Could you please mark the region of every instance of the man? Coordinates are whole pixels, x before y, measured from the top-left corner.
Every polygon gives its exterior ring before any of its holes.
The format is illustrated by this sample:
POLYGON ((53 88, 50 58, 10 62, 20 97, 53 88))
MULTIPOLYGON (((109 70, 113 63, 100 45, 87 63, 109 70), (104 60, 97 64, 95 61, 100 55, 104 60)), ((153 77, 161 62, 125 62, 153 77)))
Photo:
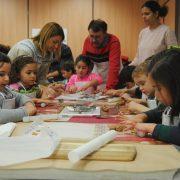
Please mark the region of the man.
POLYGON ((110 89, 115 88, 118 82, 118 77, 120 69, 120 44, 119 40, 116 36, 107 33, 107 23, 99 19, 97 20, 92 20, 89 25, 88 27, 89 35, 85 40, 82 54, 86 55, 90 57, 94 63, 94 67, 93 71, 98 73, 102 76, 103 80, 103 84, 106 85, 106 89, 110 89))

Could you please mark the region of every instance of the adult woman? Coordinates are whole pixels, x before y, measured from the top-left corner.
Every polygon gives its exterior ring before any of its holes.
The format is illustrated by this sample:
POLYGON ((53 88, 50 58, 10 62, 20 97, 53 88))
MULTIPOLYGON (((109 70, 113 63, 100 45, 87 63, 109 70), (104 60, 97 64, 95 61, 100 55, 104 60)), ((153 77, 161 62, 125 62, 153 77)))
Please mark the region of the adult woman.
POLYGON ((147 27, 142 30, 139 35, 138 50, 135 58, 130 65, 138 65, 144 61, 144 60, 153 55, 166 49, 170 46, 173 45, 177 45, 177 41, 174 32, 172 32, 169 28, 169 27, 164 24, 161 24, 160 19, 165 17, 167 15, 168 11, 167 7, 165 6, 161 7, 158 3, 158 2, 150 0, 144 3, 141 10, 143 19, 145 24, 147 27))
POLYGON ((49 22, 51 23, 48 23, 43 27, 38 35, 31 39, 26 39, 19 42, 12 47, 8 54, 12 62, 16 57, 17 57, 21 55, 27 55, 33 57, 33 58, 38 64, 38 68, 37 77, 38 83, 42 83, 46 81, 46 76, 48 72, 50 64, 53 58, 53 52, 60 48, 59 47, 61 43, 64 39, 64 33, 62 27, 58 24, 54 22, 49 22))
POLYGON ((62 76, 61 71, 61 67, 62 67, 64 63, 68 62, 73 64, 74 62, 72 53, 70 47, 63 43, 61 43, 61 45, 59 49, 58 49, 54 55, 54 58, 53 63, 52 61, 49 69, 49 74, 48 72, 47 77, 50 82, 53 81, 57 82, 58 81, 62 81, 66 79, 62 76))

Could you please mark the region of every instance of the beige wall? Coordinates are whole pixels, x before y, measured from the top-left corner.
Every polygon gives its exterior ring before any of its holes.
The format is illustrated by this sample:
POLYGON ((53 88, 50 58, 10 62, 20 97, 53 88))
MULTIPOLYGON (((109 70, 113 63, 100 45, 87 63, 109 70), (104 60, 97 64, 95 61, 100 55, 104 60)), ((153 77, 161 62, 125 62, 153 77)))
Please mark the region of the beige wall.
POLYGON ((28 29, 27 22, 27 0, 0 0, 0 43, 2 43, 8 45, 12 45, 16 43, 18 41, 26 37, 27 37, 27 27, 28 29))
MULTIPOLYGON (((31 36, 32 28, 41 28, 46 23, 50 21, 55 21, 68 30, 68 44, 71 48, 73 52, 74 57, 81 53, 82 48, 84 39, 88 34, 87 28, 90 21, 93 16, 95 19, 100 18, 108 22, 108 31, 118 36, 120 39, 122 50, 122 54, 129 56, 131 60, 135 55, 136 50, 139 31, 144 27, 141 16, 140 8, 145 0, 76 0, 9 0, 0 0, 0 17, 1 21, 0 32, 0 43, 12 45, 16 42, 20 40, 28 37, 28 30, 29 32, 29 37, 31 36), (28 14, 28 1, 29 3, 29 17, 28 14)), ((175 0, 171 0, 168 4, 169 8, 169 13, 165 21, 173 30, 175 26, 175 0)), ((162 3, 166 0, 159 0, 160 3, 162 3)))
POLYGON ((87 28, 87 24, 89 23, 92 18, 92 1, 90 0, 37 0, 30 0, 29 9, 29 23, 30 33, 32 28, 40 28, 46 23, 52 21, 58 22, 62 27, 67 28, 68 34, 68 39, 67 37, 68 44, 71 48, 75 57, 80 54, 82 50, 82 46, 84 39, 88 34, 87 28))

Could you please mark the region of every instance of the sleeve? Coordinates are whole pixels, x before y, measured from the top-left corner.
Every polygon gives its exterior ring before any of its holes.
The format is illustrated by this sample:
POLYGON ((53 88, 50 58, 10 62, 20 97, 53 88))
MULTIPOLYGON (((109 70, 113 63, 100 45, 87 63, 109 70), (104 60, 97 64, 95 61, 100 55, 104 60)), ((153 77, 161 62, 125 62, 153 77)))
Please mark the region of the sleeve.
POLYGON ((22 47, 22 48, 19 46, 20 47, 17 46, 13 47, 12 47, 8 54, 8 56, 11 60, 12 63, 14 59, 19 56, 23 55, 32 56, 33 58, 33 54, 31 50, 28 51, 28 49, 26 49, 22 47))
POLYGON ((97 79, 96 80, 98 81, 98 85, 102 84, 103 81, 101 76, 100 75, 95 73, 91 73, 91 80, 97 79))
POLYGON ((22 108, 15 109, 11 110, 13 109, 0 109, 0 124, 2 123, 15 122, 22 121, 23 117, 28 115, 25 109, 26 108, 20 107, 22 108))
POLYGON ((165 35, 165 42, 167 46, 168 49, 170 46, 177 45, 177 40, 175 34, 175 32, 171 30, 170 31, 169 27, 165 35))
POLYGON ((109 62, 109 69, 107 81, 106 87, 107 89, 111 89, 115 88, 115 87, 117 84, 119 80, 118 79, 120 68, 120 60, 121 62, 120 58, 121 54, 120 46, 120 42, 118 41, 114 42, 113 42, 110 47, 109 62))
POLYGON ((163 110, 157 107, 157 108, 144 112, 145 115, 146 113, 147 117, 147 121, 145 122, 150 123, 161 123, 162 119, 162 116, 163 110))
POLYGON ((12 91, 13 95, 17 98, 15 99, 16 103, 16 107, 20 107, 25 105, 27 102, 32 102, 30 103, 34 104, 30 98, 24 95, 17 92, 12 91))
POLYGON ((167 126, 159 124, 157 125, 156 126, 152 134, 152 137, 158 140, 164 141, 170 143, 180 146, 180 126, 176 127, 178 126, 167 126))
POLYGON ((82 54, 85 55, 86 55, 87 50, 87 46, 88 42, 87 43, 88 39, 87 37, 84 42, 82 54))
POLYGON ((66 88, 67 90, 70 86, 74 86, 75 84, 76 75, 72 75, 67 84, 66 83, 66 88))

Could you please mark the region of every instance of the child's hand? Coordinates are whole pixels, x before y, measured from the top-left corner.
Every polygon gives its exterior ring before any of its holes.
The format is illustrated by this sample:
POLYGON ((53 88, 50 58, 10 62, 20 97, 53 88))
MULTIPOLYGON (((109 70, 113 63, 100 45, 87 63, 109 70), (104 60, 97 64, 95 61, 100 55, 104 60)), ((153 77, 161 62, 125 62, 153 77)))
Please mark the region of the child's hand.
POLYGON ((28 115, 31 116, 35 114, 36 114, 37 110, 35 106, 30 102, 28 102, 25 104, 25 108, 26 110, 28 115))
POLYGON ((64 91, 62 84, 51 84, 47 87, 46 92, 46 94, 48 98, 54 98, 62 94, 64 91))
POLYGON ((85 91, 90 87, 89 84, 87 84, 83 86, 78 89, 80 91, 85 91))
POLYGON ((115 96, 117 91, 118 90, 110 89, 106 91, 105 92, 106 95, 115 96))
POLYGON ((132 101, 131 100, 131 98, 129 94, 125 93, 121 95, 122 98, 128 102, 132 101))
POLYGON ((136 120, 135 122, 134 117, 133 119, 131 118, 120 114, 120 116, 119 114, 116 118, 121 122, 118 123, 126 127, 123 129, 126 130, 134 129, 134 128, 136 124, 136 120))
POLYGON ((76 93, 78 89, 77 88, 76 86, 73 86, 69 87, 67 91, 70 93, 76 93))
POLYGON ((151 133, 152 134, 154 130, 154 128, 155 128, 157 124, 151 123, 136 123, 135 128, 137 132, 140 131, 141 131, 145 133, 151 133))

